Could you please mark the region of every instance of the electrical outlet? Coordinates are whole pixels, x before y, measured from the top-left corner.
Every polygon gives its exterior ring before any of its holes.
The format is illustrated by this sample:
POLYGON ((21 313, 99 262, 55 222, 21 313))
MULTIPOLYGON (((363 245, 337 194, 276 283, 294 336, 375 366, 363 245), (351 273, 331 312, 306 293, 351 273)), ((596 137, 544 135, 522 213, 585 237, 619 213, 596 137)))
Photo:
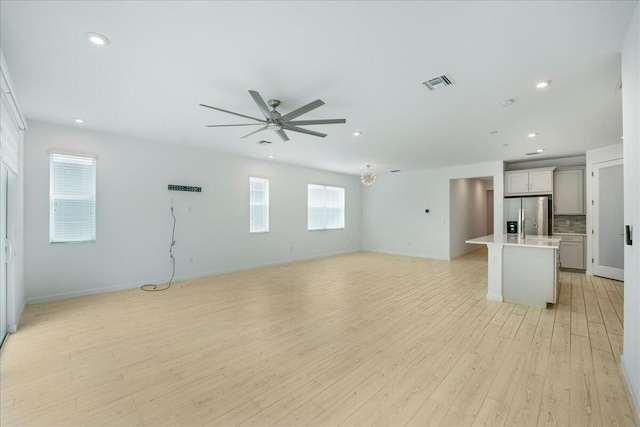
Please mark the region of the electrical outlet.
POLYGON ((290 246, 290 252, 293 252, 293 246, 290 246))
POLYGON ((193 263, 194 259, 193 257, 190 257, 189 260, 190 263, 193 263))

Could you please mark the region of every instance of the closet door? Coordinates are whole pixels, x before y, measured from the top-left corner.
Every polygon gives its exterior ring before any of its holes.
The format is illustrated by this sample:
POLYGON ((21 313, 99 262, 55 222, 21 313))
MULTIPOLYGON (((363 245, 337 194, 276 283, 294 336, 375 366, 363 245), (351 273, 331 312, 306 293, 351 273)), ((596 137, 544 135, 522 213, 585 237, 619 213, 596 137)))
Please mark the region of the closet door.
POLYGON ((6 249, 7 239, 7 211, 8 177, 8 170, 5 165, 0 163, 0 252, 0 344, 4 341, 7 331, 7 315, 8 311, 7 296, 7 253, 6 249))

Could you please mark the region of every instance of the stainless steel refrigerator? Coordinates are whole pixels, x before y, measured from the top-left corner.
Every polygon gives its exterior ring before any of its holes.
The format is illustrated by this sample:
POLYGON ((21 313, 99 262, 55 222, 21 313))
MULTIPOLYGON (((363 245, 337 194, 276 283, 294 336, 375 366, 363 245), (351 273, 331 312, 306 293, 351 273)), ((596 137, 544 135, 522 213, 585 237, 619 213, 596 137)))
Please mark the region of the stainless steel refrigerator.
MULTIPOLYGON (((551 217, 552 213, 551 208, 551 198, 548 196, 532 196, 528 197, 504 198, 504 216, 503 233, 507 233, 507 222, 512 221, 518 221, 518 209, 524 209, 524 218, 533 218, 539 226, 536 228, 531 220, 525 221, 525 231, 526 235, 552 235, 551 223, 552 225, 551 217)), ((518 228, 517 232, 521 231, 518 228)))

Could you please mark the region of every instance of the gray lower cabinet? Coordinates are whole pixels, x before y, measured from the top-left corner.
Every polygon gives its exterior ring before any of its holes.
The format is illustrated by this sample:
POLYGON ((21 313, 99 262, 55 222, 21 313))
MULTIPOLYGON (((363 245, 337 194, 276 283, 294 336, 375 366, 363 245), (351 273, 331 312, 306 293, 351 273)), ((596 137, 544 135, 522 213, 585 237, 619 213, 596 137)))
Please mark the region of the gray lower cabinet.
POLYGON ((563 268, 584 270, 586 268, 585 263, 584 236, 562 236, 562 240, 560 244, 560 267, 563 268))

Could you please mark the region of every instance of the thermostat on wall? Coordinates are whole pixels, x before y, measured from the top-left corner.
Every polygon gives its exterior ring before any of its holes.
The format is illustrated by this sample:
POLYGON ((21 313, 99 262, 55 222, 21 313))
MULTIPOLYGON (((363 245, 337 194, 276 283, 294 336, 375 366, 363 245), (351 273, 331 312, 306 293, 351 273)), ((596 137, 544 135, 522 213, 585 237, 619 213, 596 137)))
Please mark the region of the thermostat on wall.
POLYGON ((201 187, 189 186, 179 185, 175 185, 169 184, 168 186, 168 190, 176 191, 197 192, 201 192, 201 187))

